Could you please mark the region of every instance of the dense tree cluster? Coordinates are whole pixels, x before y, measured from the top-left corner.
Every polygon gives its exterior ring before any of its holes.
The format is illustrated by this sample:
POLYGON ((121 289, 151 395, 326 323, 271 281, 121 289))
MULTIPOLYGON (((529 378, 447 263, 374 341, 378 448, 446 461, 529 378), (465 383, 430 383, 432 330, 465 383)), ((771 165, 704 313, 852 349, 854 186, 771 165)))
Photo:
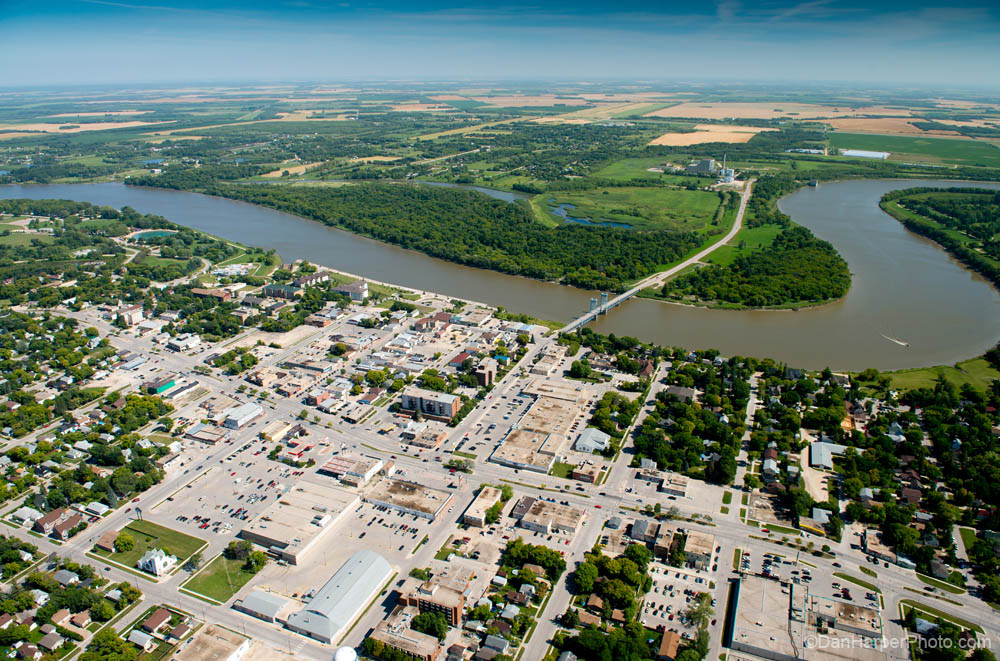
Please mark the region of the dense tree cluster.
POLYGON ((846 263, 828 242, 818 239, 806 228, 797 226, 783 231, 776 237, 773 244, 746 255, 738 256, 731 265, 706 267, 667 282, 659 292, 665 297, 678 298, 692 295, 704 301, 752 307, 777 306, 802 303, 817 303, 842 297, 850 287, 850 275, 846 263))

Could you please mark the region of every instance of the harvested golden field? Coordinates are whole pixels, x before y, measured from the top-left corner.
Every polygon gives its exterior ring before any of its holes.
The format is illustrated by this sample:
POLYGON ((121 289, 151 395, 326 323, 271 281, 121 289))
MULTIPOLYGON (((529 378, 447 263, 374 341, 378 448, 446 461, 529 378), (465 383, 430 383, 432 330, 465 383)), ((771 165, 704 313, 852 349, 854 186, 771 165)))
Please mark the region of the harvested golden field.
POLYGON ((714 142, 743 143, 748 141, 755 135, 763 131, 777 130, 754 127, 715 125, 705 125, 699 124, 694 127, 697 131, 690 133, 667 133, 651 141, 648 145, 675 146, 686 146, 714 142))
POLYGON ((459 101, 468 100, 467 97, 455 94, 443 94, 441 95, 433 95, 429 97, 431 99, 435 101, 459 101))
POLYGON ((969 127, 992 128, 1000 127, 1000 118, 988 120, 984 119, 968 120, 964 121, 954 120, 945 120, 941 119, 933 121, 942 124, 960 127, 969 127))
POLYGON ((286 170, 291 175, 296 175, 304 173, 308 169, 314 166, 322 164, 319 162, 315 162, 313 163, 306 163, 304 164, 284 166, 276 170, 264 174, 261 176, 268 178, 280 178, 286 170))
POLYGON ((0 140, 17 138, 20 137, 27 137, 39 134, 34 133, 17 132, 11 132, 7 133, 0 133, 0 140))
POLYGON ((399 156, 386 156, 373 156, 358 158, 351 159, 353 163, 359 161, 364 163, 387 162, 392 162, 400 160, 403 157, 399 156))
POLYGON ((611 94, 585 93, 577 95, 581 98, 593 101, 603 101, 624 103, 631 102, 642 102, 645 104, 658 101, 674 101, 678 97, 695 94, 693 93, 672 93, 650 92, 638 92, 636 93, 619 93, 611 94))
POLYGON ((54 123, 10 124, 0 124, 0 129, 5 129, 19 131, 32 131, 48 133, 74 133, 106 130, 120 128, 127 128, 155 124, 159 122, 125 121, 123 122, 103 122, 75 125, 71 122, 62 124, 54 123), (73 125, 74 128, 61 129, 60 126, 73 125))
POLYGON ((557 97, 556 95, 539 95, 533 96, 509 95, 497 96, 486 96, 472 97, 472 100, 478 101, 493 107, 546 107, 559 105, 572 106, 590 105, 590 101, 578 97, 568 98, 557 97))
POLYGON ((959 136, 957 131, 925 131, 913 125, 911 120, 903 118, 844 118, 829 120, 825 123, 837 130, 855 133, 872 133, 894 135, 905 135, 909 136, 926 135, 959 136))
POLYGON ((801 119, 824 117, 838 118, 860 115, 910 115, 910 111, 884 108, 880 106, 861 106, 857 107, 837 106, 824 106, 796 103, 721 103, 684 103, 649 113, 645 116, 663 117, 718 119, 737 118, 770 119, 787 117, 801 119))

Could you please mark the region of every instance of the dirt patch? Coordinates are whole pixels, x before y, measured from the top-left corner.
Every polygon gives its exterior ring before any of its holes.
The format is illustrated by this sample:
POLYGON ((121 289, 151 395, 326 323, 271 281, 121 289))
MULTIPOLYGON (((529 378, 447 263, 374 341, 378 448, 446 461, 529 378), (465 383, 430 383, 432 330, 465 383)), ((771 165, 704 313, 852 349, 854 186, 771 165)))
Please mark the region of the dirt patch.
POLYGON ((358 158, 350 159, 354 162, 372 163, 381 162, 392 162, 400 160, 403 157, 399 156, 369 156, 371 157, 358 158))
POLYGON ((910 112, 906 110, 890 109, 879 106, 861 106, 857 107, 839 106, 821 106, 812 104, 790 103, 737 103, 722 102, 718 103, 684 103, 648 113, 646 116, 663 117, 718 119, 737 118, 770 119, 787 117, 802 119, 824 117, 836 118, 863 115, 881 115, 910 116, 910 112))
POLYGON ((842 119, 834 119, 827 122, 833 128, 842 131, 856 133, 870 133, 913 136, 918 135, 934 135, 957 136, 961 135, 956 131, 937 130, 925 131, 913 125, 912 121, 904 118, 846 118, 842 119))
POLYGON ((774 130, 754 127, 715 125, 705 125, 699 124, 694 127, 697 131, 690 133, 667 133, 651 141, 648 145, 679 146, 684 146, 714 142, 745 143, 760 132, 774 130))

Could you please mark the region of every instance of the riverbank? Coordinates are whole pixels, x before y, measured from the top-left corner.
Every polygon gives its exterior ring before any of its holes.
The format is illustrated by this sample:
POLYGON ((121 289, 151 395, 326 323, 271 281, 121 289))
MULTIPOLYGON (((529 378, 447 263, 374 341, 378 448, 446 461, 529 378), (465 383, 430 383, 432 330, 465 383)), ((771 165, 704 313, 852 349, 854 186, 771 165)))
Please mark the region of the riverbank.
MULTIPOLYGON (((644 289, 636 297, 665 304, 700 309, 736 311, 785 312, 794 312, 827 306, 843 300, 844 296, 819 302, 792 302, 778 306, 769 306, 753 307, 734 304, 705 302, 695 300, 689 301, 681 301, 664 297, 653 289, 644 289)), ((684 274, 678 274, 678 278, 684 274)))

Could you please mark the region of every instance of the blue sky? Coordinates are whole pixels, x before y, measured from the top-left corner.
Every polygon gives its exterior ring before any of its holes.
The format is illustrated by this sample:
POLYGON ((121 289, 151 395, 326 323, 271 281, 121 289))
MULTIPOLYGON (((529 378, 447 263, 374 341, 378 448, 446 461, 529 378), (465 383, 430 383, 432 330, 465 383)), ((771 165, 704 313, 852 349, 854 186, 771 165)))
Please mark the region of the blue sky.
POLYGON ((974 0, 957 6, 943 1, 879 2, 828 0, 745 2, 731 0, 714 2, 543 0, 462 1, 272 0, 266 3, 225 0, 0 0, 0 86, 91 83, 335 80, 637 79, 652 80, 836 81, 884 84, 1000 87, 1000 2, 974 0))

